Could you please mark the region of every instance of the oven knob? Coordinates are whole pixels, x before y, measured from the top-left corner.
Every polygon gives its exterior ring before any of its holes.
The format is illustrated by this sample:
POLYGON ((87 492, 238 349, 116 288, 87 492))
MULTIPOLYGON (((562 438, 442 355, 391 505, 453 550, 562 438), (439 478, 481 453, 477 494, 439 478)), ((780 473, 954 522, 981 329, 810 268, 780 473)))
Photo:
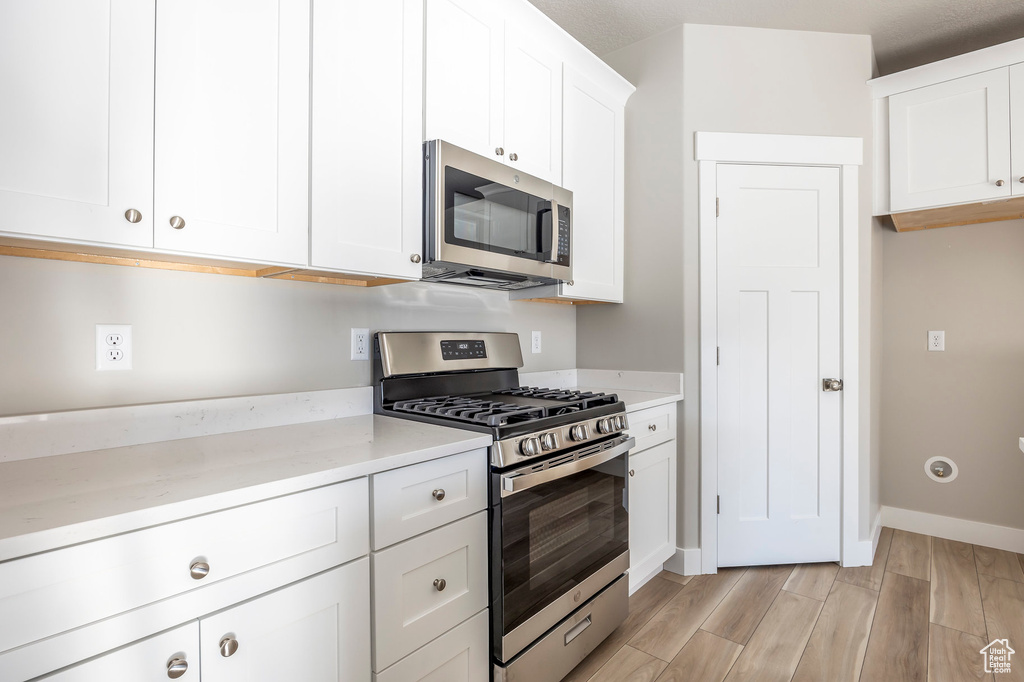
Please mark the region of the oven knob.
POLYGON ((628 425, 625 416, 620 415, 614 417, 614 423, 617 430, 625 430, 628 425))
POLYGON ((580 441, 587 440, 590 435, 588 427, 584 424, 581 424, 571 427, 570 434, 571 439, 575 441, 580 441))
POLYGON ((598 432, 602 434, 606 434, 611 433, 614 429, 614 420, 611 418, 607 418, 597 421, 597 428, 598 432))
POLYGON ((541 444, 539 438, 524 438, 520 444, 520 450, 523 455, 532 456, 537 455, 541 453, 541 444))
POLYGON ((542 435, 540 439, 542 450, 552 450, 558 447, 557 440, 555 435, 553 432, 549 432, 542 435))

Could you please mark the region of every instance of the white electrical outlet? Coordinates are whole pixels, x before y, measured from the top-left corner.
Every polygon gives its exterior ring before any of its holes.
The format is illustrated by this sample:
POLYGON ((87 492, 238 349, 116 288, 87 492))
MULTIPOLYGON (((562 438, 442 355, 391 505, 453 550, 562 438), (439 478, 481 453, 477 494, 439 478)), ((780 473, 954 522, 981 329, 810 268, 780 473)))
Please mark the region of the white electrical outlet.
POLYGON ((351 328, 351 360, 369 360, 369 329, 363 328, 351 328))
POLYGON ((532 340, 531 349, 532 353, 537 354, 542 352, 542 335, 541 331, 532 331, 532 340))
POLYGON ((944 338, 944 331, 928 331, 928 338, 927 351, 945 351, 944 338))
POLYGON ((132 325, 106 325, 98 324, 95 326, 96 332, 96 371, 132 370, 132 325))

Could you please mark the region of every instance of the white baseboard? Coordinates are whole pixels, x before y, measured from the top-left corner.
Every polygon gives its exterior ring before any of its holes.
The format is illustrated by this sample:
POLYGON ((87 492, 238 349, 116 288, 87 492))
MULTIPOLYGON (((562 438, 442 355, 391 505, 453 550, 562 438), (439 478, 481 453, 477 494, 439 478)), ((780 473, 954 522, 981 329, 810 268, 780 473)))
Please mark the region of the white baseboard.
POLYGON ((677 548, 676 553, 665 562, 664 569, 683 575, 697 575, 701 574, 701 552, 700 548, 677 548))
POLYGON ((881 510, 882 525, 896 529, 902 530, 1019 553, 1024 553, 1024 529, 1013 528, 905 509, 883 506, 881 510))
POLYGON ((844 567, 870 566, 873 562, 874 555, 876 550, 882 527, 882 515, 881 510, 876 514, 872 528, 871 535, 869 539, 856 542, 854 546, 844 555, 841 564, 844 567))

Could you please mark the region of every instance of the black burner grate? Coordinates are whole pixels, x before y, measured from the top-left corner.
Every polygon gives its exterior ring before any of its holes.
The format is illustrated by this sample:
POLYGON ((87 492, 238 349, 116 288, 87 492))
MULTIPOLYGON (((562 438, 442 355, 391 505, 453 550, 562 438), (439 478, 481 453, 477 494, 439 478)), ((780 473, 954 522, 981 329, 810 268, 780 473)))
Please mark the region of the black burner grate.
POLYGON ((398 401, 394 403, 393 409, 400 412, 428 414, 466 422, 484 424, 490 426, 500 426, 521 421, 536 419, 546 416, 544 408, 518 405, 476 398, 444 396, 433 396, 424 398, 398 401))
POLYGON ((557 389, 526 387, 517 387, 496 392, 496 394, 513 395, 522 397, 561 401, 569 403, 577 403, 576 408, 583 409, 613 403, 619 401, 616 395, 597 392, 582 391, 571 389, 557 389))

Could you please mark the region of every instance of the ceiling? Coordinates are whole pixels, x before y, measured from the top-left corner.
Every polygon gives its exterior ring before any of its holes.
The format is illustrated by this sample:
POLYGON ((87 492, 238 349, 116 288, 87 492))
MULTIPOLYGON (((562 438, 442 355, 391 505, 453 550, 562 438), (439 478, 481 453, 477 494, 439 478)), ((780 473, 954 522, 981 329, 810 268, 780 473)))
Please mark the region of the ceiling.
POLYGON ((880 74, 884 75, 959 54, 1024 37, 1024 3, 1019 0, 531 0, 531 2, 596 54, 603 55, 683 23, 711 24, 860 34, 871 34, 880 74))

